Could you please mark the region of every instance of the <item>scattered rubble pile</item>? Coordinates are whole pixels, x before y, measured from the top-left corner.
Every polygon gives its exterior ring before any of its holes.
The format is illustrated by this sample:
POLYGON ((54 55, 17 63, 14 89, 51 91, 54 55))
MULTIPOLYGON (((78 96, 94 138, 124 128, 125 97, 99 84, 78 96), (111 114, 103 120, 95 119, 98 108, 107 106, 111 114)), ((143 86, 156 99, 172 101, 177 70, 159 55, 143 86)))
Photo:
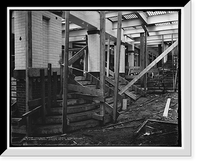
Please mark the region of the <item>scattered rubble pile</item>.
POLYGON ((85 129, 67 134, 60 135, 49 137, 24 137, 18 145, 27 146, 179 146, 178 121, 178 93, 167 93, 159 95, 150 94, 145 97, 139 98, 135 103, 128 106, 127 110, 120 111, 120 115, 116 124, 110 124, 105 126, 85 129), (166 104, 168 98, 172 99, 171 100, 168 111, 167 117, 163 117, 163 114, 166 104))

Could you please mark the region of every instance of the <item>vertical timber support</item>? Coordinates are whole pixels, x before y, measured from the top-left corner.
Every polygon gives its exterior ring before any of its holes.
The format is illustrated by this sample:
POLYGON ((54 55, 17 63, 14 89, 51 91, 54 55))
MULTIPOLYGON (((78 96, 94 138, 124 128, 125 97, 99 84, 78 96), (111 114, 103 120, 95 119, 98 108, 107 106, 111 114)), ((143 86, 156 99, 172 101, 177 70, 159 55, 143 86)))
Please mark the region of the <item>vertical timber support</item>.
POLYGON ((51 96, 52 98, 51 92, 51 88, 52 84, 51 75, 52 70, 51 65, 52 64, 48 63, 47 73, 48 79, 47 83, 48 81, 48 92, 47 90, 48 96, 47 111, 47 113, 49 113, 51 108, 51 103, 52 99, 51 96))
MULTIPOLYGON (((148 60, 147 42, 147 31, 145 31, 145 39, 143 40, 145 40, 144 44, 145 42, 144 47, 144 67, 145 69, 148 63, 147 59, 148 60)), ((144 89, 146 93, 147 87, 147 72, 144 76, 144 89)))
POLYGON ((105 11, 101 11, 100 14, 100 87, 102 95, 102 99, 100 104, 101 114, 103 117, 103 123, 104 123, 105 107, 105 11))
POLYGON ((41 109, 42 113, 41 111, 42 118, 42 121, 45 122, 46 109, 45 106, 45 76, 44 69, 40 69, 40 76, 41 90, 41 97, 42 111, 41 109))
POLYGON ((62 115, 63 115, 62 118, 62 129, 63 133, 66 133, 67 129, 68 122, 67 121, 67 101, 68 85, 68 64, 69 48, 69 19, 70 13, 69 11, 65 11, 65 40, 64 57, 64 71, 63 88, 63 107, 62 112, 63 110, 62 115))
POLYGON ((53 104, 55 107, 57 100, 57 72, 53 72, 53 104))
MULTIPOLYGON (((30 67, 31 69, 32 65, 32 13, 31 11, 27 11, 26 18, 25 26, 25 30, 26 34, 25 33, 26 39, 25 37, 26 41, 26 112, 30 111, 29 110, 29 107, 28 102, 30 98, 30 80, 28 72, 30 67)), ((27 136, 30 136, 31 134, 31 117, 28 117, 27 120, 27 126, 26 128, 27 136)))
POLYGON ((110 61, 110 37, 108 38, 107 51, 107 72, 106 70, 107 77, 109 77, 109 73, 110 61))
POLYGON ((86 36, 86 43, 87 47, 84 51, 84 75, 86 78, 86 75, 88 71, 88 39, 86 34, 85 38, 86 36))
POLYGON ((122 13, 120 12, 118 12, 118 19, 117 34, 117 41, 116 56, 116 63, 114 71, 115 69, 115 81, 114 94, 114 98, 113 113, 113 122, 115 123, 117 119, 117 113, 118 103, 117 105, 118 99, 118 88, 119 80, 118 82, 119 78, 119 70, 120 60, 120 56, 121 40, 121 33, 122 19, 121 21, 122 17, 122 13))
MULTIPOLYGON (((145 46, 144 41, 145 37, 145 33, 140 33, 140 67, 142 71, 145 67, 144 65, 145 53, 145 46)), ((144 87, 144 76, 143 76, 140 81, 142 87, 144 87)))

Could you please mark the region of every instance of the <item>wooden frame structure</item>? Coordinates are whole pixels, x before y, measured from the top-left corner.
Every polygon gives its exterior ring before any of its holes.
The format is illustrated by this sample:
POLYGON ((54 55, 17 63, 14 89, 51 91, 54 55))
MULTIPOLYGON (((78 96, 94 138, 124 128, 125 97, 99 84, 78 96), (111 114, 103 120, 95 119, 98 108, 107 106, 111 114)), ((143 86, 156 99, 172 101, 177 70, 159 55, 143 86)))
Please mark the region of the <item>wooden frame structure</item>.
MULTIPOLYGON (((96 88, 88 91, 89 94, 96 94, 100 101, 100 114, 94 114, 91 116, 104 124, 106 110, 110 108, 112 111, 112 120, 115 124, 117 120, 119 99, 124 93, 135 101, 137 98, 128 91, 129 88, 136 89, 138 88, 132 85, 141 78, 142 83, 145 92, 147 89, 147 72, 153 67, 178 45, 178 25, 175 23, 178 19, 178 13, 168 13, 152 16, 148 16, 148 12, 136 11, 120 11, 116 12, 96 11, 66 11, 62 15, 65 20, 65 36, 64 34, 65 41, 63 71, 59 71, 63 78, 63 96, 62 119, 62 132, 66 133, 69 125, 68 116, 68 95, 69 87, 71 87, 86 93, 87 87, 83 88, 80 84, 69 84, 69 66, 79 59, 84 56, 84 64, 83 71, 86 77, 88 70, 88 45, 79 48, 69 49, 70 36, 76 33, 69 28, 75 27, 82 27, 77 33, 82 36, 86 36, 87 31, 96 31, 100 36, 100 50, 99 54, 100 58, 100 64, 99 81, 96 80, 96 88), (129 45, 131 40, 134 40, 134 46, 140 44, 140 52, 141 72, 137 75, 128 83, 121 78, 119 73, 120 67, 121 45, 129 45), (114 80, 109 79, 110 71, 109 67, 110 65, 110 45, 114 45, 114 41, 116 44, 116 55, 115 59, 116 63, 113 74, 114 80), (158 52, 159 55, 148 65, 148 48, 154 45, 158 46, 158 44, 163 46, 159 48, 159 52, 162 48, 162 53, 158 52), (109 106, 106 102, 106 95, 107 89, 106 82, 114 86, 113 107, 109 106), (164 51, 164 42, 169 41, 173 44, 164 51), (78 51, 73 57, 69 59, 69 51, 78 51), (107 65, 105 65, 105 60, 106 44, 107 42, 107 65), (119 80, 126 84, 123 88, 119 84, 119 80), (134 19, 128 19, 127 15, 137 17, 134 19), (157 25, 155 24, 160 24, 170 22, 170 24, 157 25), (117 17, 117 21, 111 20, 115 17, 117 17), (132 27, 142 26, 140 28, 132 28, 132 27), (77 25, 72 27, 72 23, 77 25)), ((48 64, 48 68, 44 69, 38 68, 32 68, 32 20, 31 11, 27 11, 26 18, 26 67, 25 76, 26 82, 26 113, 21 117, 27 119, 27 135, 30 135, 31 129, 31 116, 39 111, 44 120, 45 115, 49 113, 52 105, 56 103, 56 95, 52 96, 52 81, 53 83, 53 91, 56 91, 57 87, 57 73, 53 71, 60 68, 52 68, 51 64, 48 64), (30 97, 30 92, 31 84, 30 77, 39 75, 41 79, 41 98, 34 100, 30 97), (48 79, 47 89, 48 97, 45 97, 45 75, 47 75, 48 79), (35 107, 31 111, 30 109, 31 105, 38 105, 35 107)), ((175 84, 177 77, 177 72, 173 77, 173 89, 175 89, 175 84)), ((152 48, 153 51, 157 52, 157 50, 152 48)), ((173 52, 172 54, 172 60, 173 58, 173 52)))

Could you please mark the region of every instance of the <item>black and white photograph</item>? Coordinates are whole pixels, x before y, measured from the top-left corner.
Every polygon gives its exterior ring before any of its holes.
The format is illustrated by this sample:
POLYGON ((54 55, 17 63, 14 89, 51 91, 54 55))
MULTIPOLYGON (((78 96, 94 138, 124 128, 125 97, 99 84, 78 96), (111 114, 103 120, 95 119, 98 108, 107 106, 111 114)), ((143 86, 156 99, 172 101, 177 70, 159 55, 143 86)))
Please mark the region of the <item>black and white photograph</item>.
POLYGON ((164 148, 183 148, 183 121, 181 79, 183 69, 182 64, 182 21, 183 11, 180 7, 136 8, 131 9, 121 8, 63 8, 9 7, 8 12, 8 19, 9 31, 8 44, 10 69, 9 76, 10 84, 9 91, 10 96, 8 113, 9 125, 9 147, 14 148, 23 148, 52 147, 56 148, 97 147, 164 148))

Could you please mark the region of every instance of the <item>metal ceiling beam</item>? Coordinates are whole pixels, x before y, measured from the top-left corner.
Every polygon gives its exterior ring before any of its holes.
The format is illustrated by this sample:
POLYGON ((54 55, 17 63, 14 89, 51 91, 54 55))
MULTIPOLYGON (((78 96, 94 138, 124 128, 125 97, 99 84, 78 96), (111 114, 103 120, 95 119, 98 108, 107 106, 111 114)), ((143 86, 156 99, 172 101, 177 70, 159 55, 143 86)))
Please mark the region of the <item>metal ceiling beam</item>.
MULTIPOLYGON (((163 31, 149 32, 149 36, 156 36, 170 34, 178 34, 178 30, 177 29, 175 30, 167 30, 163 31)), ((140 37, 140 33, 135 33, 137 34, 126 35, 132 38, 135 38, 140 37)))
MULTIPOLYGON (((148 36, 147 38, 147 42, 154 40, 162 40, 162 36, 164 37, 164 42, 166 38, 167 39, 171 39, 171 35, 161 35, 161 36, 148 36)), ((140 37, 136 37, 138 38, 134 38, 135 43, 136 42, 139 42, 140 41, 140 37)), ((174 38, 178 38, 178 34, 174 34, 173 36, 174 38)))
MULTIPOLYGON (((147 23, 148 25, 152 24, 156 24, 160 23, 167 22, 177 21, 178 19, 178 13, 169 13, 171 14, 167 13, 169 14, 160 15, 152 16, 147 18, 147 23)), ((137 26, 141 26, 143 23, 143 21, 139 19, 132 19, 130 20, 123 20, 122 23, 122 28, 137 26)), ((113 29, 116 29, 117 28, 117 24, 115 21, 113 24, 113 29)))
MULTIPOLYGON (((151 32, 165 31, 168 30, 178 30, 178 24, 174 24, 170 25, 161 25, 157 26, 153 25, 154 26, 148 26, 148 31, 151 32)), ((140 28, 141 29, 126 30, 124 30, 124 34, 128 35, 133 34, 141 33, 144 32, 144 29, 140 28)))

